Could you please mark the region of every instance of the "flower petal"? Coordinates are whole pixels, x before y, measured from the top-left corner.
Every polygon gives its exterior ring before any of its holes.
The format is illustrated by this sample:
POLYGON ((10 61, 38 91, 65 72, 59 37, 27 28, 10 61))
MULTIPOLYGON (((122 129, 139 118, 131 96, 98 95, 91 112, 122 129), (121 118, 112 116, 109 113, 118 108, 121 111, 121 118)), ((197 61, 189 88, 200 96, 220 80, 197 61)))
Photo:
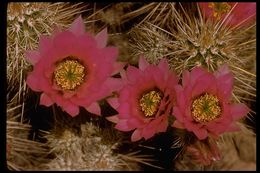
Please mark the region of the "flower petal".
POLYGON ((128 120, 126 119, 119 119, 119 120, 116 125, 115 128, 121 131, 130 131, 134 129, 134 127, 130 127, 128 124, 128 120))
POLYGON ((138 128, 142 127, 144 124, 143 122, 138 119, 134 118, 132 118, 128 120, 128 125, 129 127, 138 128))
POLYGON ((86 107, 86 110, 90 112, 91 113, 98 115, 101 115, 101 110, 99 104, 97 102, 93 102, 92 104, 86 107))
POLYGON ((165 119, 164 117, 158 125, 156 129, 156 132, 166 132, 168 125, 168 120, 167 115, 165 119))
POLYGON ((105 59, 107 63, 111 63, 109 62, 116 60, 117 57, 119 52, 118 53, 118 49, 115 47, 107 47, 102 49, 102 53, 105 55, 103 56, 107 59, 105 59))
POLYGON ((60 57, 55 57, 56 59, 63 58, 64 58, 73 53, 73 51, 76 41, 76 37, 71 32, 65 31, 64 32, 57 34, 53 41, 53 43, 55 47, 55 55, 60 57))
POLYGON ((84 22, 81 16, 81 15, 76 19, 74 20, 69 29, 69 30, 77 36, 84 34, 85 30, 85 27, 84 22))
POLYGON ((39 41, 39 50, 41 54, 44 54, 49 51, 52 47, 52 41, 48 36, 42 35, 41 34, 39 41))
POLYGON ((135 142, 141 139, 142 138, 141 134, 141 130, 140 129, 136 129, 131 136, 131 141, 134 142, 135 142))
POLYGON ((140 79, 141 74, 140 69, 139 71, 136 67, 132 66, 128 66, 126 73, 127 79, 131 82, 135 82, 139 77, 140 79))
POLYGON ((112 106, 115 110, 116 109, 118 108, 120 104, 119 103, 118 98, 108 98, 107 101, 111 107, 112 106))
POLYGON ((164 58, 162 59, 161 59, 158 65, 159 69, 160 68, 166 75, 169 70, 169 66, 166 59, 164 58))
POLYGON ((155 132, 156 129, 148 126, 146 126, 142 131, 142 137, 146 138, 144 139, 146 140, 154 136, 155 132))
POLYGON ((42 91, 41 86, 39 84, 39 78, 35 77, 33 74, 29 74, 27 77, 26 82, 29 87, 33 90, 37 92, 38 92, 42 91))
POLYGON ((141 55, 139 59, 139 70, 140 68, 143 72, 149 65, 149 64, 145 59, 143 55, 141 55))
POLYGON ((246 116, 249 111, 249 109, 246 105, 242 103, 237 103, 239 104, 233 104, 229 106, 230 110, 230 116, 232 116, 233 120, 237 120, 245 116, 246 116))
POLYGON ((118 108, 117 110, 119 113, 119 118, 129 118, 130 116, 130 105, 127 103, 121 103, 118 108))
POLYGON ((39 61, 41 57, 39 52, 37 51, 27 51, 25 52, 26 58, 30 63, 34 65, 39 61))
POLYGON ((116 115, 112 116, 106 117, 107 120, 114 123, 118 123, 119 120, 118 115, 116 115))
POLYGON ((95 36, 95 40, 96 38, 98 48, 104 48, 106 46, 108 37, 107 28, 105 28, 95 36))
POLYGON ((123 69, 127 63, 125 62, 117 62, 119 63, 114 63, 113 66, 113 70, 112 75, 114 75, 121 72, 122 70, 123 72, 123 69))
POLYGON ((199 76, 201 77, 197 79, 195 84, 194 84, 192 92, 192 96, 195 97, 199 95, 206 90, 212 86, 210 85, 215 83, 214 82, 215 80, 213 75, 209 73, 207 74, 199 76))
POLYGON ((123 86, 122 80, 119 78, 108 78, 103 85, 105 85, 109 88, 111 93, 114 91, 116 91, 120 90, 123 86))
POLYGON ((208 134, 207 132, 208 131, 202 128, 200 128, 198 129, 193 131, 196 136, 197 136, 199 140, 202 140, 206 138, 208 134))
POLYGON ((48 107, 52 105, 53 104, 54 104, 53 100, 47 95, 44 93, 42 93, 40 99, 40 104, 43 105, 47 106, 48 107))
POLYGON ((71 105, 67 105, 66 107, 62 107, 67 113, 73 117, 74 117, 79 114, 79 107, 73 104, 69 104, 71 105))
POLYGON ((173 109, 173 116, 175 116, 177 120, 181 123, 184 121, 184 117, 183 112, 182 114, 179 108, 180 107, 175 106, 173 109))
POLYGON ((182 86, 184 87, 189 86, 190 80, 190 72, 187 70, 185 70, 182 75, 182 86))
POLYGON ((190 84, 193 85, 197 82, 196 81, 199 77, 208 73, 206 70, 200 67, 195 67, 195 69, 194 67, 190 73, 190 84))

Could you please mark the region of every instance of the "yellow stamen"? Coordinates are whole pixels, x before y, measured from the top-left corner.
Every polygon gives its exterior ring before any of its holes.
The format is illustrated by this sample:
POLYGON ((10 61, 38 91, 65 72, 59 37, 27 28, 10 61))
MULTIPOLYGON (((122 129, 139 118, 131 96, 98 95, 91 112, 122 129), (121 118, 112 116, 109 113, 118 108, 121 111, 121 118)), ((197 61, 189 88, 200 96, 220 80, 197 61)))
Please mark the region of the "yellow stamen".
POLYGON ((217 97, 213 95, 207 93, 199 97, 193 101, 191 110, 193 119, 197 122, 198 122, 202 123, 211 121, 220 117, 221 113, 221 110, 220 103, 217 97))
POLYGON ((65 59, 57 64, 57 65, 54 72, 54 80, 58 86, 59 86, 64 90, 73 90, 77 87, 81 85, 84 81, 85 74, 86 72, 86 68, 80 63, 76 60, 72 59, 65 59))
POLYGON ((152 90, 152 91, 149 92, 143 95, 139 101, 140 106, 146 118, 147 117, 151 117, 155 116, 156 112, 158 111, 159 107, 162 97, 162 93, 157 91, 152 90))
POLYGON ((231 9, 231 5, 230 5, 226 2, 217 2, 213 3, 214 2, 210 3, 209 4, 208 6, 213 9, 213 16, 219 20, 223 14, 228 13, 231 9))

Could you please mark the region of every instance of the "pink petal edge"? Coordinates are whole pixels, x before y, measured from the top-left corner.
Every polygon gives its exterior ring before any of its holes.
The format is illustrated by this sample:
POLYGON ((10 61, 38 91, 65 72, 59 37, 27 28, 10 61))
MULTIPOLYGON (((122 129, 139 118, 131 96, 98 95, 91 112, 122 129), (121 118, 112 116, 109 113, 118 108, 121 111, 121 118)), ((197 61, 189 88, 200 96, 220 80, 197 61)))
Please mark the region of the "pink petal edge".
POLYGON ((115 109, 117 109, 119 106, 118 98, 108 98, 107 101, 110 105, 111 106, 115 109))
POLYGON ((77 36, 84 34, 85 30, 85 27, 84 22, 81 16, 81 15, 76 19, 74 20, 69 29, 71 32, 77 36))
POLYGON ((98 49, 99 48, 104 48, 106 46, 108 38, 107 28, 104 28, 103 30, 98 33, 95 37, 95 39, 97 42, 98 49))
POLYGON ((114 123, 118 123, 119 119, 117 115, 112 116, 106 117, 107 120, 114 123))
POLYGON ((98 115, 101 115, 101 110, 99 104, 97 102, 93 102, 92 104, 87 107, 86 106, 86 110, 90 112, 91 113, 98 115))
POLYGON ((37 51, 27 51, 25 52, 26 58, 31 64, 35 65, 40 59, 40 57, 41 57, 39 52, 37 51))
POLYGON ((140 129, 136 129, 131 136, 131 141, 134 142, 135 142, 141 139, 142 138, 141 134, 141 130, 140 129))
POLYGON ((142 54, 139 59, 139 67, 141 70, 145 70, 149 65, 150 64, 146 61, 144 56, 142 54))
POLYGON ((53 103, 54 105, 54 103, 50 97, 44 93, 42 93, 40 99, 40 104, 43 105, 44 105, 48 107, 52 105, 53 103))

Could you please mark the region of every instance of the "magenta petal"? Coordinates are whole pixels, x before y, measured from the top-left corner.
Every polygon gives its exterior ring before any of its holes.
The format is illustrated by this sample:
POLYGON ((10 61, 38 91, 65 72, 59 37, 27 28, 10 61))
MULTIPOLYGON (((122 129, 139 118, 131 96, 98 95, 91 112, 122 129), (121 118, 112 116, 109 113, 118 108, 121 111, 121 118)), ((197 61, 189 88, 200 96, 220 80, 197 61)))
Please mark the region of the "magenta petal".
POLYGON ((143 122, 138 119, 134 118, 128 120, 128 125, 129 127, 138 128, 142 127, 144 124, 143 122))
POLYGON ((227 64, 223 64, 223 65, 219 67, 217 71, 214 72, 214 75, 218 78, 222 76, 230 73, 229 69, 227 64))
POLYGON ((202 140, 206 138, 208 134, 207 132, 208 131, 202 128, 199 129, 197 129, 193 131, 196 136, 197 136, 199 140, 202 140))
POLYGON ((84 34, 85 30, 85 27, 84 22, 81 16, 81 15, 76 19, 75 19, 73 23, 71 25, 69 29, 69 30, 77 36, 84 34))
POLYGON ((95 40, 96 38, 98 48, 104 48, 106 46, 108 37, 107 28, 105 28, 95 36, 95 40))
POLYGON ((196 82, 193 87, 192 92, 192 96, 197 96, 203 92, 213 84, 215 80, 214 81, 214 76, 210 74, 204 74, 206 75, 202 75, 198 80, 197 78, 196 82))
POLYGON ((52 105, 53 103, 54 105, 54 103, 50 97, 44 93, 42 93, 40 99, 40 104, 43 105, 44 105, 48 107, 52 105))
POLYGON ((26 80, 27 85, 33 90, 37 92, 38 92, 42 91, 41 87, 39 85, 39 79, 34 76, 35 75, 29 74, 26 80))
POLYGON ((121 103, 118 108, 117 110, 119 113, 119 118, 129 118, 130 116, 130 107, 128 103, 121 103))
POLYGON ((157 127, 156 130, 156 132, 166 132, 168 125, 168 120, 166 119, 167 120, 163 119, 157 127))
POLYGON ((145 139, 146 140, 154 136, 155 134, 155 128, 152 128, 148 126, 146 127, 142 130, 142 135, 145 139))
MULTIPOLYGON (((180 109, 181 110, 185 110, 186 103, 183 91, 183 89, 180 85, 176 85, 175 87, 176 95, 177 104, 180 109)), ((180 117, 178 118, 182 121, 180 118, 182 117, 180 117)))
POLYGON ((75 34, 74 36, 71 32, 65 31, 64 32, 57 34, 53 41, 54 45, 56 49, 55 51, 59 53, 59 56, 65 56, 69 53, 73 53, 71 51, 72 49, 75 45, 76 39, 75 34))
POLYGON ((119 120, 118 115, 116 115, 112 116, 106 117, 107 120, 114 123, 118 123, 119 120))
POLYGON ((113 66, 113 70, 112 75, 114 75, 118 73, 122 73, 120 72, 124 70, 123 69, 126 64, 125 62, 117 62, 119 63, 114 63, 113 66))
POLYGON ((249 108, 244 104, 240 103, 238 104, 234 104, 230 105, 230 113, 233 119, 233 120, 237 120, 245 116, 246 116, 249 111, 249 108))
POLYGON ((67 105, 66 107, 63 107, 64 110, 73 117, 74 117, 79 114, 79 107, 73 104, 69 104, 71 105, 67 105))
POLYGON ((168 62, 167 61, 164 57, 163 59, 161 59, 158 65, 159 69, 160 68, 166 75, 169 70, 168 62))
POLYGON ((141 130, 140 129, 136 129, 133 133, 131 137, 131 141, 134 142, 139 140, 143 137, 141 135, 141 130))
POLYGON ((52 40, 47 36, 42 35, 41 37, 40 35, 39 45, 39 49, 41 54, 47 53, 52 47, 52 40))
POLYGON ((37 51, 27 51, 25 52, 26 58, 30 63, 34 65, 39 61, 41 57, 39 52, 37 51))
POLYGON ((72 97, 77 93, 74 91, 68 91, 64 93, 63 96, 63 97, 67 99, 72 97))
POLYGON ((182 114, 180 110, 176 105, 173 109, 173 114, 179 122, 183 122, 184 121, 184 117, 183 112, 182 114))
POLYGON ((187 70, 185 70, 182 75, 182 83, 183 87, 185 87, 189 85, 190 81, 190 72, 187 70))
POLYGON ((136 67, 132 66, 130 66, 127 68, 126 75, 128 80, 132 82, 135 82, 141 75, 140 69, 139 71, 136 67))
POLYGON ((139 70, 140 68, 143 72, 149 65, 149 63, 145 60, 144 56, 140 56, 139 61, 139 70))
POLYGON ((107 101, 114 109, 117 109, 119 106, 118 98, 108 98, 107 101))
POLYGON ((97 115, 101 115, 101 110, 99 104, 97 102, 93 102, 90 106, 86 107, 87 111, 89 111, 89 112, 97 115))
POLYGON ((109 78, 105 81, 104 85, 105 85, 109 88, 111 92, 120 90, 123 86, 122 80, 119 78, 109 78))
POLYGON ((228 102, 230 98, 232 93, 233 85, 234 80, 233 75, 229 74, 225 74, 225 75, 218 77, 217 81, 217 85, 219 92, 218 92, 220 97, 224 100, 226 100, 228 102))
POLYGON ((190 74, 190 84, 193 85, 194 85, 197 79, 201 76, 207 74, 209 74, 206 70, 200 67, 196 67, 193 69, 192 70, 190 74))
POLYGON ((121 72, 120 70, 120 75, 122 79, 126 80, 126 72, 127 71, 123 70, 121 72))
POLYGON ((106 59, 107 63, 112 63, 110 62, 116 60, 117 57, 119 52, 117 51, 119 50, 115 47, 105 47, 107 48, 103 48, 102 51, 106 59))
POLYGON ((134 129, 134 127, 130 127, 128 124, 128 120, 126 119, 119 119, 119 120, 116 125, 115 128, 121 131, 130 131, 134 129))

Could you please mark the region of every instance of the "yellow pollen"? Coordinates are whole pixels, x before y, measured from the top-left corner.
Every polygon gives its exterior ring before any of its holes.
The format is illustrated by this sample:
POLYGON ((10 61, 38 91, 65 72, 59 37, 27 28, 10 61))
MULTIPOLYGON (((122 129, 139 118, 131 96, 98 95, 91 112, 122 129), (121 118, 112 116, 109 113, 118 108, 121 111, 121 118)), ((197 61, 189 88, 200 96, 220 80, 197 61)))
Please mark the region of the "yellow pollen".
POLYGON ((213 3, 214 2, 210 3, 209 4, 208 6, 213 9, 213 16, 217 18, 217 20, 219 20, 223 14, 227 13, 231 10, 231 6, 226 2, 217 2, 213 3))
POLYGON ((152 91, 149 92, 143 95, 139 101, 139 102, 141 109, 143 112, 146 118, 147 117, 151 117, 155 116, 155 115, 159 108, 159 105, 161 101, 162 97, 162 93, 157 91, 152 90, 152 91))
POLYGON ((55 69, 54 74, 54 80, 58 86, 59 86, 64 90, 73 90, 77 87, 81 85, 84 81, 85 74, 86 70, 85 67, 76 60, 71 59, 67 59, 58 63, 55 69))
POLYGON ((207 93, 203 95, 194 100, 192 104, 191 110, 193 119, 197 122, 202 123, 208 122, 213 120, 219 118, 221 114, 221 110, 220 103, 217 97, 213 95, 207 93))

